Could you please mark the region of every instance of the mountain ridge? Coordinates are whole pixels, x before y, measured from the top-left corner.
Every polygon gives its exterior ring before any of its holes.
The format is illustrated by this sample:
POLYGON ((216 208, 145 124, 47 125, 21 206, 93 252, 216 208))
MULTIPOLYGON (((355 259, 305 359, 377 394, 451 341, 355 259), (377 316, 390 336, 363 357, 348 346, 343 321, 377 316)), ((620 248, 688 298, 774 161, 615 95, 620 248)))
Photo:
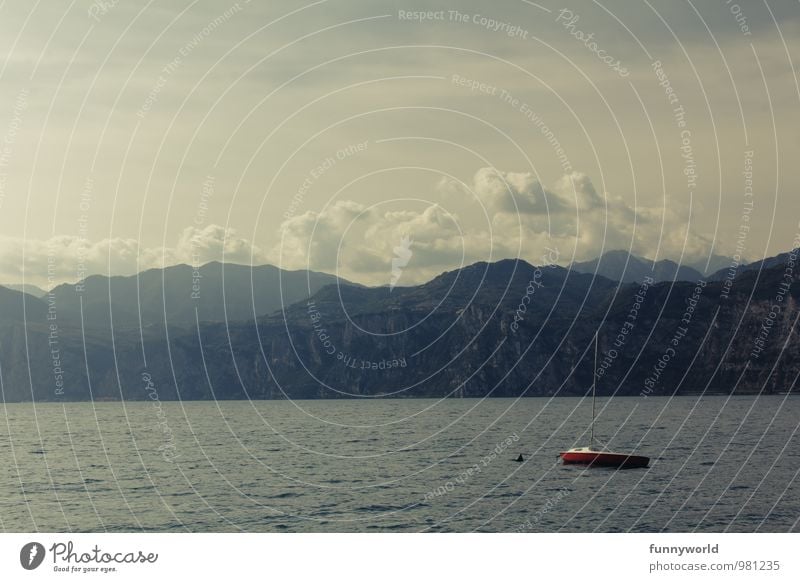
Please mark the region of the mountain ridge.
MULTIPOLYGON (((271 314, 239 321, 201 322, 199 326, 160 321, 140 329, 58 327, 55 339, 64 380, 63 393, 54 391, 53 334, 47 323, 12 321, 0 327, 0 360, 5 401, 143 400, 149 397, 143 377, 157 386, 159 399, 235 399, 530 396, 585 395, 593 376, 590 345, 598 332, 602 361, 609 361, 598 384, 598 393, 641 396, 703 392, 769 393, 790 389, 800 369, 800 341, 793 322, 800 296, 800 281, 793 270, 781 312, 775 317, 759 357, 753 357, 754 339, 772 309, 787 273, 786 265, 742 273, 725 294, 722 282, 627 284, 554 266, 539 267, 514 259, 490 263, 479 263, 444 273, 421 286, 390 289, 326 285, 310 296, 271 314)), ((47 311, 46 303, 24 300, 26 307, 47 311)), ((22 294, 7 296, 8 300, 19 303, 22 294)))
POLYGON ((199 321, 222 321, 251 319, 272 312, 312 294, 327 284, 355 285, 346 280, 320 272, 300 270, 288 271, 272 265, 250 266, 214 261, 196 268, 185 264, 146 270, 132 276, 115 276, 93 275, 78 283, 58 285, 47 296, 53 298, 60 318, 67 323, 92 327, 136 327, 164 323, 191 325, 199 321))
POLYGON ((576 271, 587 274, 596 273, 605 277, 625 283, 641 282, 646 278, 651 278, 656 282, 671 281, 675 280, 695 282, 705 278, 701 272, 690 266, 665 259, 654 261, 637 256, 623 250, 611 250, 593 260, 572 263, 569 268, 576 271))

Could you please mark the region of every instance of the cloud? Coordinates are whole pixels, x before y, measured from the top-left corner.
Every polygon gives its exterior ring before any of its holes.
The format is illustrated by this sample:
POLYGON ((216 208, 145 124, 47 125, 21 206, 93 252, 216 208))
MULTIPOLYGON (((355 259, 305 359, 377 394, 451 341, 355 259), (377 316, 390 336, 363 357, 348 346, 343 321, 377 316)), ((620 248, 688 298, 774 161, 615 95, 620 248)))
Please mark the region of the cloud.
POLYGON ((487 206, 493 217, 494 230, 504 241, 506 247, 513 247, 513 241, 509 239, 515 231, 519 233, 524 258, 538 257, 546 246, 559 246, 561 256, 576 260, 591 259, 608 250, 625 249, 639 255, 652 258, 656 254, 673 258, 696 259, 708 254, 711 245, 709 239, 695 232, 690 226, 690 217, 676 212, 673 208, 633 206, 621 197, 598 192, 589 176, 583 173, 575 172, 563 176, 548 190, 530 173, 502 172, 493 168, 481 168, 475 173, 473 191, 487 206))
POLYGON ((0 236, 0 281, 15 283, 23 281, 45 286, 95 274, 129 275, 148 268, 163 267, 180 263, 201 264, 218 259, 241 264, 271 263, 286 269, 310 269, 334 273, 345 278, 371 285, 407 285, 425 282, 443 272, 476 262, 518 257, 539 264, 547 249, 558 249, 561 264, 593 258, 608 250, 626 249, 641 256, 693 260, 706 256, 711 242, 691 229, 689 217, 668 208, 633 206, 620 197, 598 191, 589 176, 578 172, 563 176, 547 187, 528 172, 506 172, 493 168, 479 168, 468 185, 445 180, 433 185, 428 197, 416 195, 413 202, 369 206, 352 200, 340 200, 317 211, 309 211, 284 220, 276 237, 279 241, 266 252, 232 229, 214 224, 184 229, 172 246, 143 247, 134 239, 115 238, 94 242, 71 236, 57 236, 45 241, 0 236), (404 248, 401 262, 396 251, 404 248))
POLYGON ((373 211, 358 203, 351 201, 338 201, 319 212, 309 211, 285 220, 280 227, 280 242, 272 249, 270 256, 274 264, 283 268, 316 269, 332 272, 336 270, 341 243, 348 231, 371 219, 373 211))
POLYGON ((157 268, 181 263, 202 264, 215 260, 249 264, 263 263, 266 259, 263 252, 247 240, 237 235, 235 230, 212 224, 202 228, 189 227, 183 230, 174 246, 156 247, 142 247, 137 240, 128 238, 111 238, 93 242, 81 237, 61 235, 42 240, 0 236, 0 281, 11 283, 24 281, 47 288, 63 282, 72 282, 93 274, 120 275, 131 275, 148 268, 157 268))
POLYGON ((179 238, 175 247, 163 249, 168 258, 162 261, 161 256, 152 257, 149 250, 145 254, 145 260, 170 264, 178 262, 185 262, 191 264, 201 264, 216 260, 244 264, 257 264, 266 260, 266 256, 259 247, 255 246, 247 239, 240 237, 235 230, 211 223, 203 228, 189 227, 185 228, 179 238))
POLYGON ((376 207, 366 207, 353 201, 340 201, 319 212, 308 212, 284 221, 281 230, 281 243, 272 250, 271 258, 274 263, 285 268, 308 268, 334 272, 343 277, 374 285, 390 284, 392 277, 392 259, 397 259, 395 250, 407 238, 411 239, 410 256, 403 266, 404 271, 398 284, 404 285, 423 282, 447 269, 456 267, 486 254, 488 247, 486 239, 480 236, 465 236, 458 217, 433 201, 422 209, 380 210, 376 207))
POLYGON ((498 212, 508 212, 526 214, 540 214, 558 213, 564 210, 560 199, 551 192, 546 192, 539 181, 530 173, 502 172, 494 168, 486 167, 478 170, 473 179, 475 194, 490 205, 490 208, 498 212))
POLYGON ((710 242, 689 228, 688 218, 670 209, 633 206, 620 197, 598 192, 589 176, 577 172, 563 176, 548 188, 529 172, 507 172, 488 167, 477 169, 469 185, 443 178, 434 186, 428 206, 384 211, 352 201, 340 201, 318 212, 309 212, 285 221, 281 227, 282 243, 274 248, 270 258, 282 267, 319 269, 368 284, 383 285, 392 282, 392 260, 397 264, 396 250, 406 237, 411 241, 399 281, 401 285, 424 282, 444 271, 476 262, 518 257, 536 263, 552 248, 558 249, 562 264, 596 257, 603 251, 625 248, 636 254, 652 258, 657 251, 659 257, 694 259, 708 252, 710 242))

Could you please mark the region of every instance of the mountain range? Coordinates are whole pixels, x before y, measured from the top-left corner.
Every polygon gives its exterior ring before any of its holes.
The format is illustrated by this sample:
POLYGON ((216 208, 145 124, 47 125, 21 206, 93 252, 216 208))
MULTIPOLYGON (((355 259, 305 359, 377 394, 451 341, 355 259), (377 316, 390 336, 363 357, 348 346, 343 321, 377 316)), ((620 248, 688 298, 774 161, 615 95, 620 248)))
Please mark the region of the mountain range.
POLYGON ((639 257, 622 250, 608 251, 600 257, 589 261, 573 263, 570 267, 573 271, 589 274, 597 274, 613 280, 620 281, 625 283, 640 282, 649 277, 657 282, 677 280, 695 282, 704 278, 703 273, 689 265, 679 264, 669 260, 653 261, 639 257))
MULTIPOLYGON (((695 282, 703 280, 720 281, 734 277, 746 271, 763 269, 785 264, 790 258, 791 252, 786 252, 754 262, 741 264, 728 257, 714 254, 705 259, 680 264, 668 259, 656 261, 634 255, 624 250, 612 250, 593 260, 572 263, 569 268, 579 273, 594 274, 625 283, 642 282, 648 276, 656 282, 682 281, 695 282)), ((795 257, 798 251, 794 251, 795 257)))
POLYGON ((599 394, 653 395, 710 392, 737 393, 779 392, 792 389, 800 370, 796 322, 800 283, 788 257, 760 263, 766 268, 740 268, 730 288, 722 280, 630 283, 556 266, 537 267, 520 260, 478 263, 442 274, 422 286, 366 288, 326 274, 212 263, 197 270, 184 266, 142 273, 138 278, 88 278, 83 285, 61 285, 42 299, 0 287, 0 387, 5 401, 113 400, 186 399, 519 396, 585 395, 596 373, 599 394), (593 369, 589 347, 598 332, 602 373, 593 369))
POLYGON ((0 284, 0 286, 11 290, 18 291, 31 295, 35 297, 40 298, 47 294, 47 291, 35 285, 31 284, 0 284))
MULTIPOLYGON (((42 291, 39 302, 29 293, 28 308, 33 314, 42 310, 42 304, 55 304, 57 323, 90 328, 123 328, 169 324, 193 325, 197 322, 243 320, 271 313, 313 294, 326 285, 356 285, 330 274, 311 271, 290 271, 267 265, 253 267, 229 263, 212 262, 196 268, 185 265, 172 266, 162 269, 151 269, 134 276, 90 276, 80 283, 59 285, 49 292, 42 291)), ((9 316, 6 310, 0 309, 0 324, 9 316)))

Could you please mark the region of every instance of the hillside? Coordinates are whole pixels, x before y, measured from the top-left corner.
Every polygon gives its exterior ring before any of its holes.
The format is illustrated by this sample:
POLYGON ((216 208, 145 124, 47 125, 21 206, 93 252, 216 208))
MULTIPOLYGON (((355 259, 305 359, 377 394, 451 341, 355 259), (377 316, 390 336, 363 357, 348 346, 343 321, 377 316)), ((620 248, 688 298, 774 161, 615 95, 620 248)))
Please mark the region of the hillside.
POLYGON ((797 274, 780 265, 762 272, 746 271, 737 278, 729 294, 723 297, 721 283, 662 283, 647 287, 617 282, 556 267, 537 268, 522 261, 508 260, 490 264, 480 263, 443 274, 424 285, 393 289, 329 285, 281 311, 255 319, 224 323, 204 322, 200 326, 151 324, 144 329, 86 329, 86 354, 80 329, 66 325, 58 329, 58 347, 65 380, 64 394, 55 394, 49 329, 43 324, 7 324, 0 340, 5 401, 36 400, 141 399, 151 397, 144 378, 150 378, 161 400, 178 399, 519 396, 585 394, 592 381, 591 343, 598 328, 602 371, 598 383, 598 393, 636 395, 710 392, 738 393, 779 392, 791 389, 800 370, 800 345, 795 324, 800 287, 797 274))

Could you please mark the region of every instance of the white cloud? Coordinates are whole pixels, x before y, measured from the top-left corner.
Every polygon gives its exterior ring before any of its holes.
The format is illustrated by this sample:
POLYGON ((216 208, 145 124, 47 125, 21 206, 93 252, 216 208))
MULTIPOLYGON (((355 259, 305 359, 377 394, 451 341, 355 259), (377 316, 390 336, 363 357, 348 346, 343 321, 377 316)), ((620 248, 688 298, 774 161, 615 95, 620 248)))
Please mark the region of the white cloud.
POLYGON ((528 172, 505 172, 492 168, 480 168, 467 186, 444 180, 432 188, 426 205, 416 201, 405 207, 368 206, 352 200, 340 200, 318 211, 309 211, 283 221, 278 234, 279 241, 267 253, 234 230, 213 224, 200 228, 186 227, 172 246, 142 248, 137 240, 118 238, 92 242, 77 237, 58 236, 42 241, 0 236, 0 281, 14 283, 22 281, 47 287, 49 272, 54 282, 75 281, 81 275, 101 274, 128 275, 144 269, 183 263, 198 264, 219 260, 245 264, 271 263, 284 268, 321 270, 366 284, 387 285, 396 280, 399 285, 420 284, 443 272, 476 262, 518 257, 539 264, 546 248, 557 248, 561 264, 593 258, 607 250, 626 249, 643 256, 675 259, 694 260, 709 252, 709 241, 688 228, 688 218, 670 209, 633 206, 621 198, 598 192, 588 175, 576 173, 561 177, 549 189, 528 172), (399 276, 396 249, 410 239, 399 276))
POLYGON ((493 216, 493 223, 498 236, 504 237, 507 247, 514 246, 508 236, 522 232, 523 258, 530 260, 540 256, 546 246, 557 246, 566 262, 593 258, 608 250, 625 249, 642 256, 651 257, 657 252, 661 259, 667 256, 676 260, 683 254, 684 260, 700 258, 710 247, 710 241, 689 228, 689 217, 681 215, 672 208, 659 208, 631 205, 621 197, 598 193, 590 177, 578 171, 561 177, 550 189, 546 189, 529 173, 504 173, 492 168, 482 168, 475 174, 474 191, 487 205, 493 216), (518 211, 508 202, 517 200, 518 211))
POLYGON ((392 260, 395 256, 395 248, 407 237, 411 239, 411 255, 399 284, 404 285, 423 282, 447 269, 478 260, 490 250, 486 240, 476 233, 465 234, 457 216, 434 202, 421 209, 383 211, 350 201, 340 201, 319 212, 308 212, 284 221, 282 228, 282 242, 273 249, 271 258, 274 263, 285 268, 308 268, 334 272, 343 277, 370 284, 381 285, 390 284, 392 275, 392 260))
POLYGON ((215 260, 222 260, 238 263, 262 263, 266 258, 260 249, 238 235, 235 230, 212 224, 202 228, 189 227, 183 230, 174 246, 160 247, 141 247, 136 239, 114 238, 93 242, 81 237, 60 235, 44 240, 0 236, 0 281, 14 283, 24 281, 47 288, 55 284, 74 281, 93 274, 130 275, 145 269, 161 267, 182 263, 192 264, 197 263, 202 264, 215 260))
POLYGON ((283 268, 316 269, 332 272, 336 267, 340 244, 347 232, 357 226, 357 222, 365 222, 372 217, 373 211, 362 205, 352 201, 339 201, 318 212, 309 211, 285 220, 280 227, 280 243, 272 249, 271 258, 274 264, 283 268))
POLYGON ((211 223, 203 228, 188 227, 183 230, 174 248, 166 248, 167 259, 162 260, 161 256, 151 257, 150 249, 144 254, 145 260, 155 264, 159 262, 170 264, 181 262, 192 264, 202 264, 212 261, 222 261, 246 264, 257 264, 265 261, 265 256, 259 247, 255 246, 247 239, 240 237, 235 230, 211 223))
POLYGON ((524 214, 544 214, 562 212, 561 200, 546 191, 532 173, 502 172, 494 168, 485 167, 478 170, 473 178, 475 194, 487 203, 497 212, 510 212, 524 214))
POLYGON ((273 249, 270 259, 284 267, 321 269, 368 284, 389 284, 395 249, 406 236, 411 240, 411 256, 404 268, 400 285, 424 282, 442 272, 478 261, 516 257, 538 264, 548 248, 558 248, 562 264, 596 257, 601 252, 621 248, 651 258, 657 248, 660 257, 679 258, 685 243, 684 259, 697 258, 709 249, 709 241, 687 228, 687 218, 669 209, 632 206, 621 198, 599 193, 587 175, 578 172, 564 176, 547 189, 530 173, 501 171, 494 168, 480 168, 468 186, 444 178, 435 185, 432 199, 427 207, 385 211, 350 201, 340 201, 319 212, 309 212, 285 221, 282 226, 283 245, 273 249), (486 216, 489 222, 482 222, 475 216, 486 216))

